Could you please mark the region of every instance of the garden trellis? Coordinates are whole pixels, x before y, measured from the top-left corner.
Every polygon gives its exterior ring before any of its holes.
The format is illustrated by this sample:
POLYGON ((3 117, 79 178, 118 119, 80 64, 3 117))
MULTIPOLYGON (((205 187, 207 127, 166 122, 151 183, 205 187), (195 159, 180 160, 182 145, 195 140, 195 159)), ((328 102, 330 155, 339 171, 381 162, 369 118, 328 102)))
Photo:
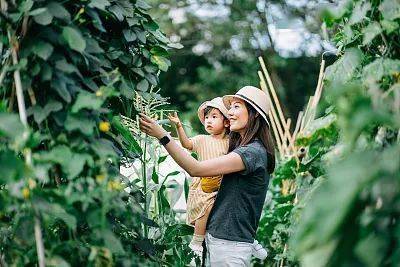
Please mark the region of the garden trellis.
POLYGON ((260 79, 260 84, 261 88, 268 96, 271 102, 271 109, 269 112, 269 117, 275 141, 281 158, 289 157, 293 155, 298 156, 299 150, 302 154, 301 148, 297 148, 295 144, 296 138, 299 135, 303 133, 315 118, 317 106, 321 98, 322 94, 325 65, 324 55, 323 53, 321 62, 318 80, 314 95, 310 97, 304 111, 299 112, 293 132, 291 132, 291 125, 292 121, 291 118, 285 118, 280 102, 265 63, 262 57, 259 57, 259 61, 261 66, 262 71, 258 71, 258 75, 260 79))

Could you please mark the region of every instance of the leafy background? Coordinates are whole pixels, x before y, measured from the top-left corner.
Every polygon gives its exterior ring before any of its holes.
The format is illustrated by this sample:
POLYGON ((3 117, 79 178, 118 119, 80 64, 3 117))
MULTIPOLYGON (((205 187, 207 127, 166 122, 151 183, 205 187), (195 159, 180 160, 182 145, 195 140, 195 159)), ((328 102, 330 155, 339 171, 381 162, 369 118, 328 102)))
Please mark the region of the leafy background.
MULTIPOLYGON (((320 59, 304 46, 296 54, 288 55, 280 51, 269 31, 276 24, 280 9, 287 17, 303 21, 310 33, 329 39, 335 45, 337 57, 328 57, 323 101, 320 106, 319 117, 296 139, 296 147, 305 149, 303 154, 280 159, 269 188, 257 238, 270 252, 265 262, 254 260, 254 266, 396 266, 400 259, 399 236, 400 156, 399 29, 400 5, 397 0, 369 1, 309 1, 305 6, 288 1, 227 1, 223 3, 229 15, 222 18, 205 18, 189 11, 184 24, 170 21, 169 11, 193 5, 191 1, 136 1, 121 0, 59 1, 2 0, 0 18, 0 140, 0 265, 37 265, 42 244, 47 265, 76 266, 150 265, 187 266, 195 257, 186 244, 193 230, 181 222, 173 208, 178 193, 187 194, 188 179, 183 186, 170 179, 178 174, 178 169, 164 175, 160 171, 167 158, 157 143, 135 131, 135 115, 142 110, 160 119, 171 109, 178 107, 184 119, 194 121, 197 104, 209 97, 235 92, 243 84, 257 84, 257 55, 265 57, 287 114, 293 118, 315 86, 320 59), (120 166, 135 168, 137 179, 128 179, 120 174, 120 166), (18 96, 20 79, 28 118, 26 125, 18 96), (202 53, 194 53, 199 43, 211 48, 202 53), (120 115, 133 118, 128 127, 120 115), (233 35, 240 44, 239 49, 231 43, 233 35), (169 38, 164 35, 154 18, 159 22, 169 38)), ((213 8, 215 1, 198 1, 213 8)), ((193 133, 202 130, 193 123, 193 133)))

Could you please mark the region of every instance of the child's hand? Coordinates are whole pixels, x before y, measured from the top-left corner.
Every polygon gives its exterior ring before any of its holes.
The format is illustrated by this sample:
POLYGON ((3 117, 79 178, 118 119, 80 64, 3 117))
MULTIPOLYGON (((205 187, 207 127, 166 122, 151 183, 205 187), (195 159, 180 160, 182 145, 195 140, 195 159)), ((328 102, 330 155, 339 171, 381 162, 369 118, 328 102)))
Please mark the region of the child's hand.
POLYGON ((171 113, 167 115, 167 116, 171 123, 175 125, 176 127, 180 127, 181 126, 181 122, 177 114, 177 112, 172 113, 174 114, 171 113))

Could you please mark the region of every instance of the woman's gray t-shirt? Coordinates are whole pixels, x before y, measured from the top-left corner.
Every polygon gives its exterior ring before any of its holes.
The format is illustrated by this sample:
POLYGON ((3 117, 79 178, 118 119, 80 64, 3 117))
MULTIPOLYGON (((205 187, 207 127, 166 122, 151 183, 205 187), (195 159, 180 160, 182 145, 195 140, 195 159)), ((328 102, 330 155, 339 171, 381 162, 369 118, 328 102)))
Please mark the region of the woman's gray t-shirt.
POLYGON ((261 142, 257 139, 246 145, 236 148, 232 152, 237 153, 241 157, 245 167, 244 171, 224 175, 221 185, 207 223, 207 232, 217 238, 236 241, 253 243, 264 203, 268 186, 269 176, 267 169, 267 151, 261 142))

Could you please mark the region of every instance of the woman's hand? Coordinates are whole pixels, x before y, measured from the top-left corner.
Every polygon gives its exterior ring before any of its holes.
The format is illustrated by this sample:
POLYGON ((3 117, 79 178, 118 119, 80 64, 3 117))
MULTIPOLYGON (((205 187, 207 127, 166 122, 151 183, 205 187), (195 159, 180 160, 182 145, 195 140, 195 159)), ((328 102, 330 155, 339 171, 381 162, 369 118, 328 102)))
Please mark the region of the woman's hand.
POLYGON ((180 127, 181 126, 181 122, 177 114, 177 112, 173 112, 175 113, 171 113, 167 115, 167 116, 171 123, 175 125, 176 127, 180 127))
POLYGON ((142 113, 140 113, 139 126, 140 130, 150 136, 157 137, 155 138, 160 139, 169 133, 165 130, 155 121, 149 117, 142 113))

